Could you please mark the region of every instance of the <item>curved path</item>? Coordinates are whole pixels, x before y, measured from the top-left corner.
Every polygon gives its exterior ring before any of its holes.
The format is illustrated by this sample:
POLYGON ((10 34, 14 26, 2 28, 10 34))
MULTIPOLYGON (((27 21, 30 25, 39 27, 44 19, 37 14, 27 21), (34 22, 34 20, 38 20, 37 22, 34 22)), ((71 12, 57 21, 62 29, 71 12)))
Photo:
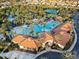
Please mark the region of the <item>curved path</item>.
POLYGON ((69 49, 66 51, 72 51, 74 48, 77 42, 77 34, 75 29, 74 27, 75 38, 73 43, 69 49))
POLYGON ((35 59, 42 54, 43 54, 50 51, 53 52, 63 53, 63 51, 61 51, 53 49, 48 49, 50 50, 45 50, 41 52, 40 52, 37 54, 36 55, 33 59, 35 59))
MULTIPOLYGON (((50 51, 52 52, 56 52, 61 53, 65 52, 67 50, 63 51, 62 51, 54 49, 47 49, 49 50, 45 50, 41 52, 40 52, 37 54, 36 55, 33 59, 35 59, 42 54, 43 54, 50 51)), ((69 52, 73 50, 76 44, 77 40, 77 34, 75 29, 74 27, 75 38, 73 44, 71 46, 67 51, 69 51, 69 52)))

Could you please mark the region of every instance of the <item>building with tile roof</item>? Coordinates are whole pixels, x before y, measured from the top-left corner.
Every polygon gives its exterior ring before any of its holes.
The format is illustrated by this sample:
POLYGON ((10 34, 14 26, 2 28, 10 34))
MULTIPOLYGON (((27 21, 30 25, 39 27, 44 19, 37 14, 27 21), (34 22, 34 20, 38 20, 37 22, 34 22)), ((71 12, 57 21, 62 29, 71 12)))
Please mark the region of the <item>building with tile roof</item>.
POLYGON ((59 47, 63 49, 69 41, 71 37, 69 33, 62 31, 60 32, 54 35, 56 36, 54 36, 56 44, 58 44, 59 47))
POLYGON ((12 42, 16 44, 20 43, 26 39, 27 38, 29 37, 25 35, 16 35, 12 40, 12 42))
POLYGON ((72 29, 73 28, 73 24, 70 22, 65 23, 63 26, 62 24, 61 30, 68 31, 72 29))
POLYGON ((54 38, 50 33, 46 32, 41 32, 43 33, 40 33, 39 37, 40 35, 40 39, 39 39, 42 43, 42 47, 45 47, 48 42, 49 47, 50 46, 53 45, 54 38))
POLYGON ((15 36, 12 40, 12 41, 14 44, 18 44, 21 49, 29 50, 33 50, 39 48, 41 45, 39 41, 35 39, 34 39, 31 37, 24 35, 19 35, 15 36))
POLYGON ((51 47, 52 45, 53 47, 53 43, 57 44, 59 47, 63 49, 69 41, 71 37, 70 33, 67 32, 70 31, 73 27, 72 28, 72 23, 71 22, 67 22, 63 24, 62 24, 58 27, 57 27, 53 30, 52 29, 51 33, 49 32, 43 32, 39 33, 39 34, 38 38, 34 38, 26 35, 19 35, 15 36, 12 40, 13 43, 18 44, 21 49, 30 50, 35 51, 33 50, 39 49, 39 47, 45 48, 47 46, 51 47), (52 33, 53 31, 54 33, 52 33), (65 29, 62 29, 63 28, 65 29))
POLYGON ((52 32, 57 33, 61 31, 66 31, 66 32, 72 29, 73 27, 73 23, 69 22, 67 22, 65 23, 60 25, 54 29, 53 28, 52 32))
POLYGON ((21 49, 29 50, 38 49, 40 47, 40 43, 37 41, 33 40, 30 38, 28 39, 27 39, 20 43, 19 45, 21 49))
POLYGON ((12 40, 13 43, 18 44, 21 49, 29 50, 30 48, 31 50, 38 49, 40 47, 45 47, 45 44, 48 43, 51 45, 52 45, 53 41, 54 38, 53 38, 51 34, 46 32, 42 32, 41 34, 40 32, 39 38, 35 39, 31 37, 23 35, 19 35, 15 36, 12 40))
POLYGON ((62 24, 58 27, 57 27, 54 29, 53 29, 51 33, 54 37, 54 42, 57 44, 59 44, 57 45, 63 49, 69 41, 71 37, 70 33, 67 32, 70 31, 72 28, 73 30, 73 23, 69 22, 65 22, 67 23, 62 24))

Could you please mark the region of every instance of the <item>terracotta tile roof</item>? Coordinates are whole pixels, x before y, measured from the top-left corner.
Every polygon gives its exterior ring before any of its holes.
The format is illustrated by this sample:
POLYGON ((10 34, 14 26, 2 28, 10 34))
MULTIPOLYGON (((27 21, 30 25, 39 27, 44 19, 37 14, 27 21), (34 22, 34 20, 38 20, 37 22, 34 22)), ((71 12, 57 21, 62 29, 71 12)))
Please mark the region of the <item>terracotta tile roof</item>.
POLYGON ((58 27, 52 30, 52 32, 58 33, 59 32, 64 31, 68 31, 72 29, 73 28, 73 24, 69 22, 64 23, 66 24, 62 24, 58 27))
POLYGON ((37 39, 38 40, 34 40, 37 46, 40 47, 42 46, 40 41, 37 39))
POLYGON ((26 40, 20 43, 19 46, 23 46, 25 48, 37 48, 41 46, 37 43, 40 43, 31 39, 27 39, 29 40, 26 40))
POLYGON ((27 38, 29 36, 22 35, 19 35, 15 36, 12 40, 12 42, 17 43, 19 43, 27 38))
POLYGON ((65 46, 69 41, 70 39, 70 34, 66 32, 61 32, 55 35, 55 40, 57 43, 58 44, 62 45, 64 48, 65 46))
POLYGON ((67 23, 65 23, 61 28, 61 30, 70 31, 68 30, 72 29, 73 24, 69 22, 67 23))
POLYGON ((42 39, 46 41, 49 40, 53 40, 54 39, 52 35, 50 33, 46 32, 42 32, 41 34, 40 32, 40 39, 42 39))

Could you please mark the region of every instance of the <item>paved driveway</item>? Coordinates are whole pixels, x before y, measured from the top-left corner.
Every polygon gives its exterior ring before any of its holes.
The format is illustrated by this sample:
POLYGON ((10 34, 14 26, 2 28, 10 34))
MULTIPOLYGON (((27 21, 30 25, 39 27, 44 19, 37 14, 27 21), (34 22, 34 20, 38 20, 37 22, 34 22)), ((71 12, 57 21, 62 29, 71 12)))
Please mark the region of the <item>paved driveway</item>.
POLYGON ((18 59, 33 59, 35 55, 35 54, 28 53, 24 52, 16 51, 10 51, 12 52, 4 53, 0 54, 0 56, 4 57, 5 56, 10 59, 14 59, 16 57, 18 59))

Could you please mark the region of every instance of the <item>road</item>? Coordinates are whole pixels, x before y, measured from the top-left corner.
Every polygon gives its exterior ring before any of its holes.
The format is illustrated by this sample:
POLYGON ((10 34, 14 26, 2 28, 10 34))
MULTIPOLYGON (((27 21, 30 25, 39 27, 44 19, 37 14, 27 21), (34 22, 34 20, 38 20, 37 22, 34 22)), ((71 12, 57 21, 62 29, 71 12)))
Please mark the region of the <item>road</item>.
POLYGON ((9 59, 15 59, 15 57, 18 59, 33 59, 35 55, 36 54, 29 53, 18 51, 11 51, 7 53, 1 53, 0 56, 5 57, 7 57, 9 59))
MULTIPOLYGON (((77 38, 77 42, 73 50, 73 52, 76 52, 78 57, 79 55, 79 38, 77 38)), ((76 29, 77 33, 77 37, 79 37, 79 28, 76 29)))
POLYGON ((32 58, 35 59, 41 55, 47 52, 51 51, 52 52, 63 53, 63 51, 61 51, 53 49, 47 49, 49 50, 45 50, 41 52, 40 52, 34 56, 36 57, 32 58))

